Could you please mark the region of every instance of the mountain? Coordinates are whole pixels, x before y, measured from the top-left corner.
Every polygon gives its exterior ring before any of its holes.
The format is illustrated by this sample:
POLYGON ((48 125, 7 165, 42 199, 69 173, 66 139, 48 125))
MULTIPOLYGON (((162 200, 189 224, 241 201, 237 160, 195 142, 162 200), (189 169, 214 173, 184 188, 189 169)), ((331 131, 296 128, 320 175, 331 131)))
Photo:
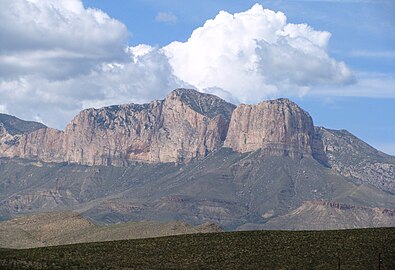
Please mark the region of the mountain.
POLYGON ((214 96, 187 89, 176 89, 164 99, 141 105, 131 104, 84 110, 69 123, 64 132, 45 127, 26 133, 12 139, 16 143, 8 144, 9 137, 0 138, 0 186, 0 218, 9 219, 17 215, 40 211, 75 210, 97 223, 104 224, 147 220, 165 222, 180 220, 195 225, 213 221, 228 230, 258 228, 286 228, 287 222, 293 222, 292 228, 339 228, 381 226, 393 226, 395 217, 387 214, 395 209, 394 174, 395 158, 377 151, 348 132, 315 127, 310 115, 289 99, 264 101, 255 105, 242 104, 237 107, 214 96), (328 204, 348 205, 353 211, 336 211, 339 220, 345 220, 340 227, 331 214, 334 210, 328 204), (384 209, 382 215, 373 209, 384 209), (311 202, 318 202, 310 207, 311 202))
POLYGON ((314 131, 313 121, 309 115, 294 103, 286 99, 277 99, 279 100, 264 101, 256 105, 248 105, 242 104, 235 109, 232 116, 229 130, 224 146, 232 149, 237 152, 243 153, 255 151, 259 149, 266 151, 268 155, 293 155, 297 154, 304 155, 312 155, 312 146, 314 131))
POLYGON ((28 248, 48 246, 91 242, 100 241, 108 241, 132 239, 147 238, 184 234, 199 233, 209 233, 223 231, 217 225, 208 223, 194 227, 184 222, 170 222, 166 223, 152 222, 132 222, 114 225, 102 226, 96 225, 90 221, 76 213, 68 212, 51 212, 28 215, 20 217, 7 221, 0 222, 0 248, 28 248))
POLYGON ((225 139, 231 115, 235 106, 213 95, 203 94, 193 90, 183 89, 177 89, 169 94, 165 99, 141 105, 137 104, 131 104, 107 107, 99 109, 88 109, 81 112, 69 123, 64 132, 45 127, 17 137, 2 139, 3 142, 0 146, 0 156, 36 159, 47 162, 66 162, 90 165, 104 165, 127 166, 130 161, 156 162, 177 162, 182 163, 201 158, 221 147, 225 139))

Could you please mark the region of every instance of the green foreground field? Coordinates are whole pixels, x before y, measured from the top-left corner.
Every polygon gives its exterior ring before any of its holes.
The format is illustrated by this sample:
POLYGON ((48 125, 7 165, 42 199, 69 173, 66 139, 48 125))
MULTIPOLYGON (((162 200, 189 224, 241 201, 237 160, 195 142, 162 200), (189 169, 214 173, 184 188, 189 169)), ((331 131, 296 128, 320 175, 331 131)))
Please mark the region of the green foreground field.
POLYGON ((395 269, 395 228, 379 228, 377 229, 363 229, 332 231, 257 231, 202 234, 176 236, 146 239, 91 243, 20 250, 0 249, 0 269, 339 269, 339 259, 341 269, 379 269, 379 253, 381 257, 380 269, 395 269))

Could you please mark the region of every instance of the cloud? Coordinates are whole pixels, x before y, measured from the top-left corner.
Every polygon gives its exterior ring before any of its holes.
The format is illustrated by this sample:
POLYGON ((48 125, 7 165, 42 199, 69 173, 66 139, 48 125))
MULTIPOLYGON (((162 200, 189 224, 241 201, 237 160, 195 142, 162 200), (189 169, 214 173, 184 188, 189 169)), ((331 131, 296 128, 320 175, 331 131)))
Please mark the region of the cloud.
POLYGON ((0 113, 8 113, 8 111, 6 105, 2 104, 0 104, 0 113))
POLYGON ((161 22, 169 24, 175 24, 179 21, 178 20, 177 16, 176 16, 170 12, 160 12, 156 15, 155 20, 157 22, 161 22))
POLYGON ((317 91, 311 91, 312 95, 327 96, 359 97, 388 98, 395 98, 395 74, 377 73, 369 73, 359 72, 354 75, 357 79, 355 84, 351 85, 347 85, 342 87, 338 87, 331 85, 321 85, 317 86, 317 91))
MULTIPOLYGON (((174 42, 163 48, 142 44, 132 47, 127 47, 128 32, 126 26, 99 10, 84 7, 80 0, 3 0, 0 12, 0 110, 28 120, 37 119, 50 126, 62 129, 80 109, 133 102, 140 103, 162 98, 171 90, 178 87, 189 87, 216 94, 232 102, 257 102, 269 97, 303 95, 309 93, 321 93, 321 86, 331 94, 338 95, 334 88, 342 89, 353 81, 353 76, 345 64, 330 57, 327 51, 330 33, 316 30, 305 24, 290 24, 283 13, 264 9, 259 5, 253 6, 250 10, 232 15, 223 11, 199 28, 195 29, 186 43, 174 42)), ((366 82, 366 89, 376 81, 366 82)))
POLYGON ((257 3, 249 11, 233 14, 222 11, 213 19, 208 21, 201 27, 193 31, 191 37, 185 42, 174 42, 163 48, 176 75, 182 80, 191 83, 200 89, 211 88, 220 88, 229 92, 237 99, 243 102, 255 102, 264 98, 292 94, 304 95, 316 85, 322 84, 343 85, 353 83, 354 77, 344 62, 338 62, 329 56, 327 48, 331 33, 324 31, 317 31, 305 24, 295 24, 287 23, 287 17, 281 12, 275 12, 264 8, 257 3))
POLYGON ((159 49, 152 48, 145 54, 137 56, 131 54, 129 63, 104 63, 99 67, 92 69, 89 73, 62 80, 53 80, 33 75, 22 76, 15 80, 3 80, 0 84, 1 101, 12 105, 12 113, 25 119, 34 119, 38 117, 47 125, 61 129, 83 108, 100 107, 114 104, 137 103, 143 103, 155 99, 161 99, 168 92, 180 86, 190 86, 175 78, 166 57, 159 49))
POLYGON ((24 119, 39 120, 50 126, 63 129, 66 123, 83 108, 134 102, 144 102, 161 98, 168 92, 178 86, 186 85, 175 77, 166 57, 160 49, 145 45, 127 48, 127 40, 129 34, 125 25, 109 16, 100 10, 85 8, 80 0, 48 0, 42 1, 34 0, 3 0, 0 12, 0 100, 0 110, 8 112, 24 119))
POLYGON ((94 9, 85 9, 80 0, 48 0, 44 1, 22 0, 2 0, 0 12, 0 35, 1 39, 0 46, 0 78, 6 78, 34 74, 53 79, 59 79, 66 78, 90 71, 91 67, 104 61, 125 61, 124 47, 129 36, 126 26, 110 17, 102 11, 94 9))

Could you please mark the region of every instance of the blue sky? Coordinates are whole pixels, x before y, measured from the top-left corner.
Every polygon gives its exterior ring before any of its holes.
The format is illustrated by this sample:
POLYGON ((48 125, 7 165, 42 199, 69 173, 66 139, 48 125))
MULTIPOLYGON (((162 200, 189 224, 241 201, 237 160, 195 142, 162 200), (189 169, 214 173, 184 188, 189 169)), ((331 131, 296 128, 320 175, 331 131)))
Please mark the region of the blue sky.
POLYGON ((203 91, 217 94, 230 101, 256 103, 265 98, 288 97, 296 102, 311 114, 316 125, 337 129, 346 129, 382 151, 395 155, 395 1, 344 0, 243 1, 227 0, 212 1, 152 0, 84 0, 82 4, 79 0, 46 1, 28 0, 3 0, 0 15, 0 40, 7 40, 0 48, 0 110, 27 119, 39 120, 51 126, 62 129, 75 113, 84 108, 131 102, 145 102, 154 98, 163 98, 172 87, 191 86, 203 91), (284 32, 277 41, 270 41, 279 30, 284 32), (287 24, 306 24, 306 27, 287 28, 287 24), (217 58, 210 56, 209 51, 218 51, 221 57, 217 58), (29 59, 26 64, 20 65, 20 59, 29 59), (271 11, 266 13, 255 4, 271 11), (270 28, 267 34, 258 33, 270 28), (277 59, 288 59, 280 64, 277 59), (228 12, 219 16, 220 11, 228 12), (257 43, 250 43, 257 38, 257 43))

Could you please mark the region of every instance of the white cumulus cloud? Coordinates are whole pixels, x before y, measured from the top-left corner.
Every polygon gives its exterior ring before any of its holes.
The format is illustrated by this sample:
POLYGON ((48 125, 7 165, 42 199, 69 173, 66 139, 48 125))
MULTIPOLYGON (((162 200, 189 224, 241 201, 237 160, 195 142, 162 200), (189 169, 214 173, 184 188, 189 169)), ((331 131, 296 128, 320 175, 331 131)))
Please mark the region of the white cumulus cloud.
POLYGON ((124 61, 126 58, 123 50, 129 34, 125 25, 111 18, 104 12, 94 9, 85 9, 80 0, 2 0, 0 11, 0 77, 14 77, 33 73, 53 79, 65 78, 89 71, 92 66, 102 61, 124 61))
POLYGON ((174 42, 163 48, 177 77, 194 85, 200 89, 211 88, 221 88, 232 94, 237 99, 244 102, 255 102, 259 99, 287 94, 305 94, 312 87, 318 84, 346 84, 353 81, 352 73, 343 62, 339 62, 330 57, 327 50, 330 33, 323 31, 317 31, 305 24, 293 24, 287 23, 287 17, 281 12, 275 12, 256 4, 249 11, 233 14, 222 11, 213 19, 208 21, 201 27, 193 31, 191 37, 185 42, 174 42))

